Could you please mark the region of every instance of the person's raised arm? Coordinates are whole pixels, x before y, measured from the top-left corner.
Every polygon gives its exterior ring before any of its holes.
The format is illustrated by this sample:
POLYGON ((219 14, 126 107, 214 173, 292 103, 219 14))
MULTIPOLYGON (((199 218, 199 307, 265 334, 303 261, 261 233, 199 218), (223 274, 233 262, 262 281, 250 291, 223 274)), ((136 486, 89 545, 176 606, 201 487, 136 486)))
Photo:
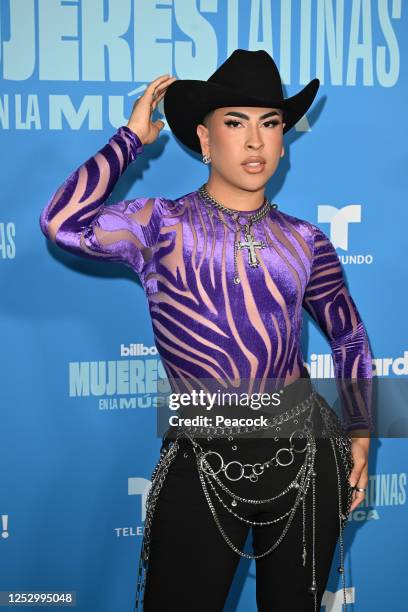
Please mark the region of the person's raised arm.
POLYGON ((162 120, 152 121, 152 114, 163 97, 167 88, 176 78, 163 75, 150 83, 143 94, 135 103, 127 125, 121 126, 103 147, 75 170, 54 193, 40 215, 40 227, 45 236, 61 247, 83 257, 121 262, 130 266, 137 272, 141 271, 150 248, 154 246, 158 238, 162 213, 160 198, 139 198, 121 201, 107 206, 106 201, 118 180, 131 162, 143 151, 144 145, 154 142, 164 125, 162 120))

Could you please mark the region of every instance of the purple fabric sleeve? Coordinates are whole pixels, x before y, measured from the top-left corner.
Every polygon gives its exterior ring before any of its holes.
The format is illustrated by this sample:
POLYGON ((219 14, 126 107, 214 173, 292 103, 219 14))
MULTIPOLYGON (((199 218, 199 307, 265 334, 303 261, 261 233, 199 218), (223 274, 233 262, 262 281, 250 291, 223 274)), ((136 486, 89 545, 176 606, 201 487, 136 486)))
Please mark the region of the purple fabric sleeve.
POLYGON ((142 269, 149 254, 149 250, 157 241, 160 227, 161 209, 159 198, 138 198, 121 201, 111 205, 106 205, 106 201, 120 177, 129 165, 144 149, 139 137, 126 126, 121 126, 103 147, 75 170, 71 174, 56 191, 42 211, 39 220, 41 229, 45 236, 64 249, 84 257, 124 263, 139 273, 142 269))
POLYGON ((346 286, 340 259, 331 241, 319 227, 310 224, 314 233, 312 266, 309 281, 304 294, 303 306, 318 324, 329 341, 332 351, 335 373, 342 405, 344 426, 346 431, 361 429, 373 430, 371 403, 372 399, 372 359, 366 330, 358 310, 346 286))

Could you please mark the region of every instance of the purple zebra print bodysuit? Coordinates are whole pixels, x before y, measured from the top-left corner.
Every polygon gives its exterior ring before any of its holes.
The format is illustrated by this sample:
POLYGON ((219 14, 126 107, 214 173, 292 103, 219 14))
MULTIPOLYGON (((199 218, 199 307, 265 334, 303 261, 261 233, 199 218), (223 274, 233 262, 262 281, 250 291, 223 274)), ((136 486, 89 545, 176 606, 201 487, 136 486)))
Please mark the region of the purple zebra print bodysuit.
MULTIPOLYGON (((75 170, 57 190, 40 214, 40 227, 45 236, 66 250, 88 258, 118 262, 128 265, 138 274, 147 297, 156 345, 168 376, 231 379, 281 379, 286 385, 303 375, 304 361, 300 345, 303 307, 319 325, 329 342, 332 352, 335 376, 339 379, 372 379, 372 361, 365 328, 354 302, 345 284, 339 258, 330 240, 317 226, 273 208, 261 222, 251 227, 255 239, 265 242, 267 247, 256 251, 259 267, 248 267, 248 250, 238 250, 237 267, 241 282, 234 285, 234 234, 220 220, 221 211, 214 209, 214 216, 210 215, 198 190, 171 200, 164 197, 137 198, 106 205, 106 200, 126 168, 144 150, 140 140, 127 126, 121 126, 102 149, 75 170)), ((364 396, 358 398, 343 418, 345 430, 365 429, 372 430, 369 386, 364 396)), ((244 211, 242 215, 249 215, 255 211, 244 211)))

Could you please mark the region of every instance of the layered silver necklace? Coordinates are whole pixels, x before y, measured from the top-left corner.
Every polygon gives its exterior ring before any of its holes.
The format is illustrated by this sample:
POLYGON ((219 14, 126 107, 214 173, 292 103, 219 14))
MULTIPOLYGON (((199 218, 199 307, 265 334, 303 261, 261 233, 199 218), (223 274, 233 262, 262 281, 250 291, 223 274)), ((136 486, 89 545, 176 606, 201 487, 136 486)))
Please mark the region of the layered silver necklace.
POLYGON ((264 201, 261 207, 254 213, 248 216, 244 215, 241 211, 229 208, 219 202, 209 194, 206 188, 206 184, 203 184, 198 190, 204 201, 208 209, 211 216, 214 216, 214 208, 230 216, 235 223, 234 229, 219 216, 220 221, 229 229, 235 232, 234 247, 234 284, 239 284, 241 280, 238 273, 237 260, 237 256, 238 250, 244 249, 248 249, 248 264, 250 268, 257 268, 259 265, 255 249, 266 248, 268 245, 263 241, 257 241, 251 232, 252 226, 263 220, 269 213, 272 208, 277 208, 277 204, 271 204, 265 196, 264 201), (240 241, 240 234, 242 230, 244 233, 244 240, 240 241), (240 219, 244 219, 244 223, 240 223, 240 219))

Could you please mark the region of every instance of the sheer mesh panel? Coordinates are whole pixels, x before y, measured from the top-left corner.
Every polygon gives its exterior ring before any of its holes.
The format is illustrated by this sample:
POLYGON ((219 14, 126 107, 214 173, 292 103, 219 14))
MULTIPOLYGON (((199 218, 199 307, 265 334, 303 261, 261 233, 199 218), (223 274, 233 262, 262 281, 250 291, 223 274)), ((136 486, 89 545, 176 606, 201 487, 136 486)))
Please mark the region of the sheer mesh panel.
POLYGON ((349 413, 344 417, 349 430, 367 428, 374 429, 370 419, 372 395, 372 360, 366 331, 358 310, 346 285, 340 260, 336 251, 329 238, 317 227, 313 225, 315 234, 313 260, 310 278, 304 296, 303 305, 322 330, 331 345, 335 372, 342 401, 342 409, 349 413), (353 380, 352 390, 350 386, 350 380, 353 380))
POLYGON ((343 382, 352 379, 369 382, 372 376, 372 362, 366 331, 356 306, 345 284, 340 260, 328 237, 317 226, 272 208, 263 220, 251 228, 258 246, 255 251, 259 266, 250 266, 248 247, 237 250, 237 267, 240 283, 234 284, 234 224, 230 217, 214 209, 211 214, 197 189, 172 201, 162 197, 137 198, 106 205, 107 200, 120 176, 141 150, 139 138, 123 125, 104 147, 75 170, 57 190, 40 215, 40 223, 43 233, 63 248, 84 257, 124 263, 139 273, 148 300, 156 346, 169 377, 201 380, 217 378, 227 388, 241 380, 249 381, 248 393, 263 392, 272 378, 285 386, 302 376, 304 365, 301 344, 303 306, 317 323, 330 343, 335 370, 344 405, 344 423, 347 430, 371 428, 371 386, 362 384, 350 390, 343 382))
POLYGON ((122 173, 140 151, 140 139, 125 126, 122 126, 104 147, 75 170, 56 191, 42 212, 40 218, 40 227, 45 235, 61 247, 84 257, 124 263, 140 273, 147 262, 151 261, 153 250, 159 238, 162 213, 162 203, 160 198, 138 198, 131 200, 124 200, 111 205, 105 203, 122 173))

